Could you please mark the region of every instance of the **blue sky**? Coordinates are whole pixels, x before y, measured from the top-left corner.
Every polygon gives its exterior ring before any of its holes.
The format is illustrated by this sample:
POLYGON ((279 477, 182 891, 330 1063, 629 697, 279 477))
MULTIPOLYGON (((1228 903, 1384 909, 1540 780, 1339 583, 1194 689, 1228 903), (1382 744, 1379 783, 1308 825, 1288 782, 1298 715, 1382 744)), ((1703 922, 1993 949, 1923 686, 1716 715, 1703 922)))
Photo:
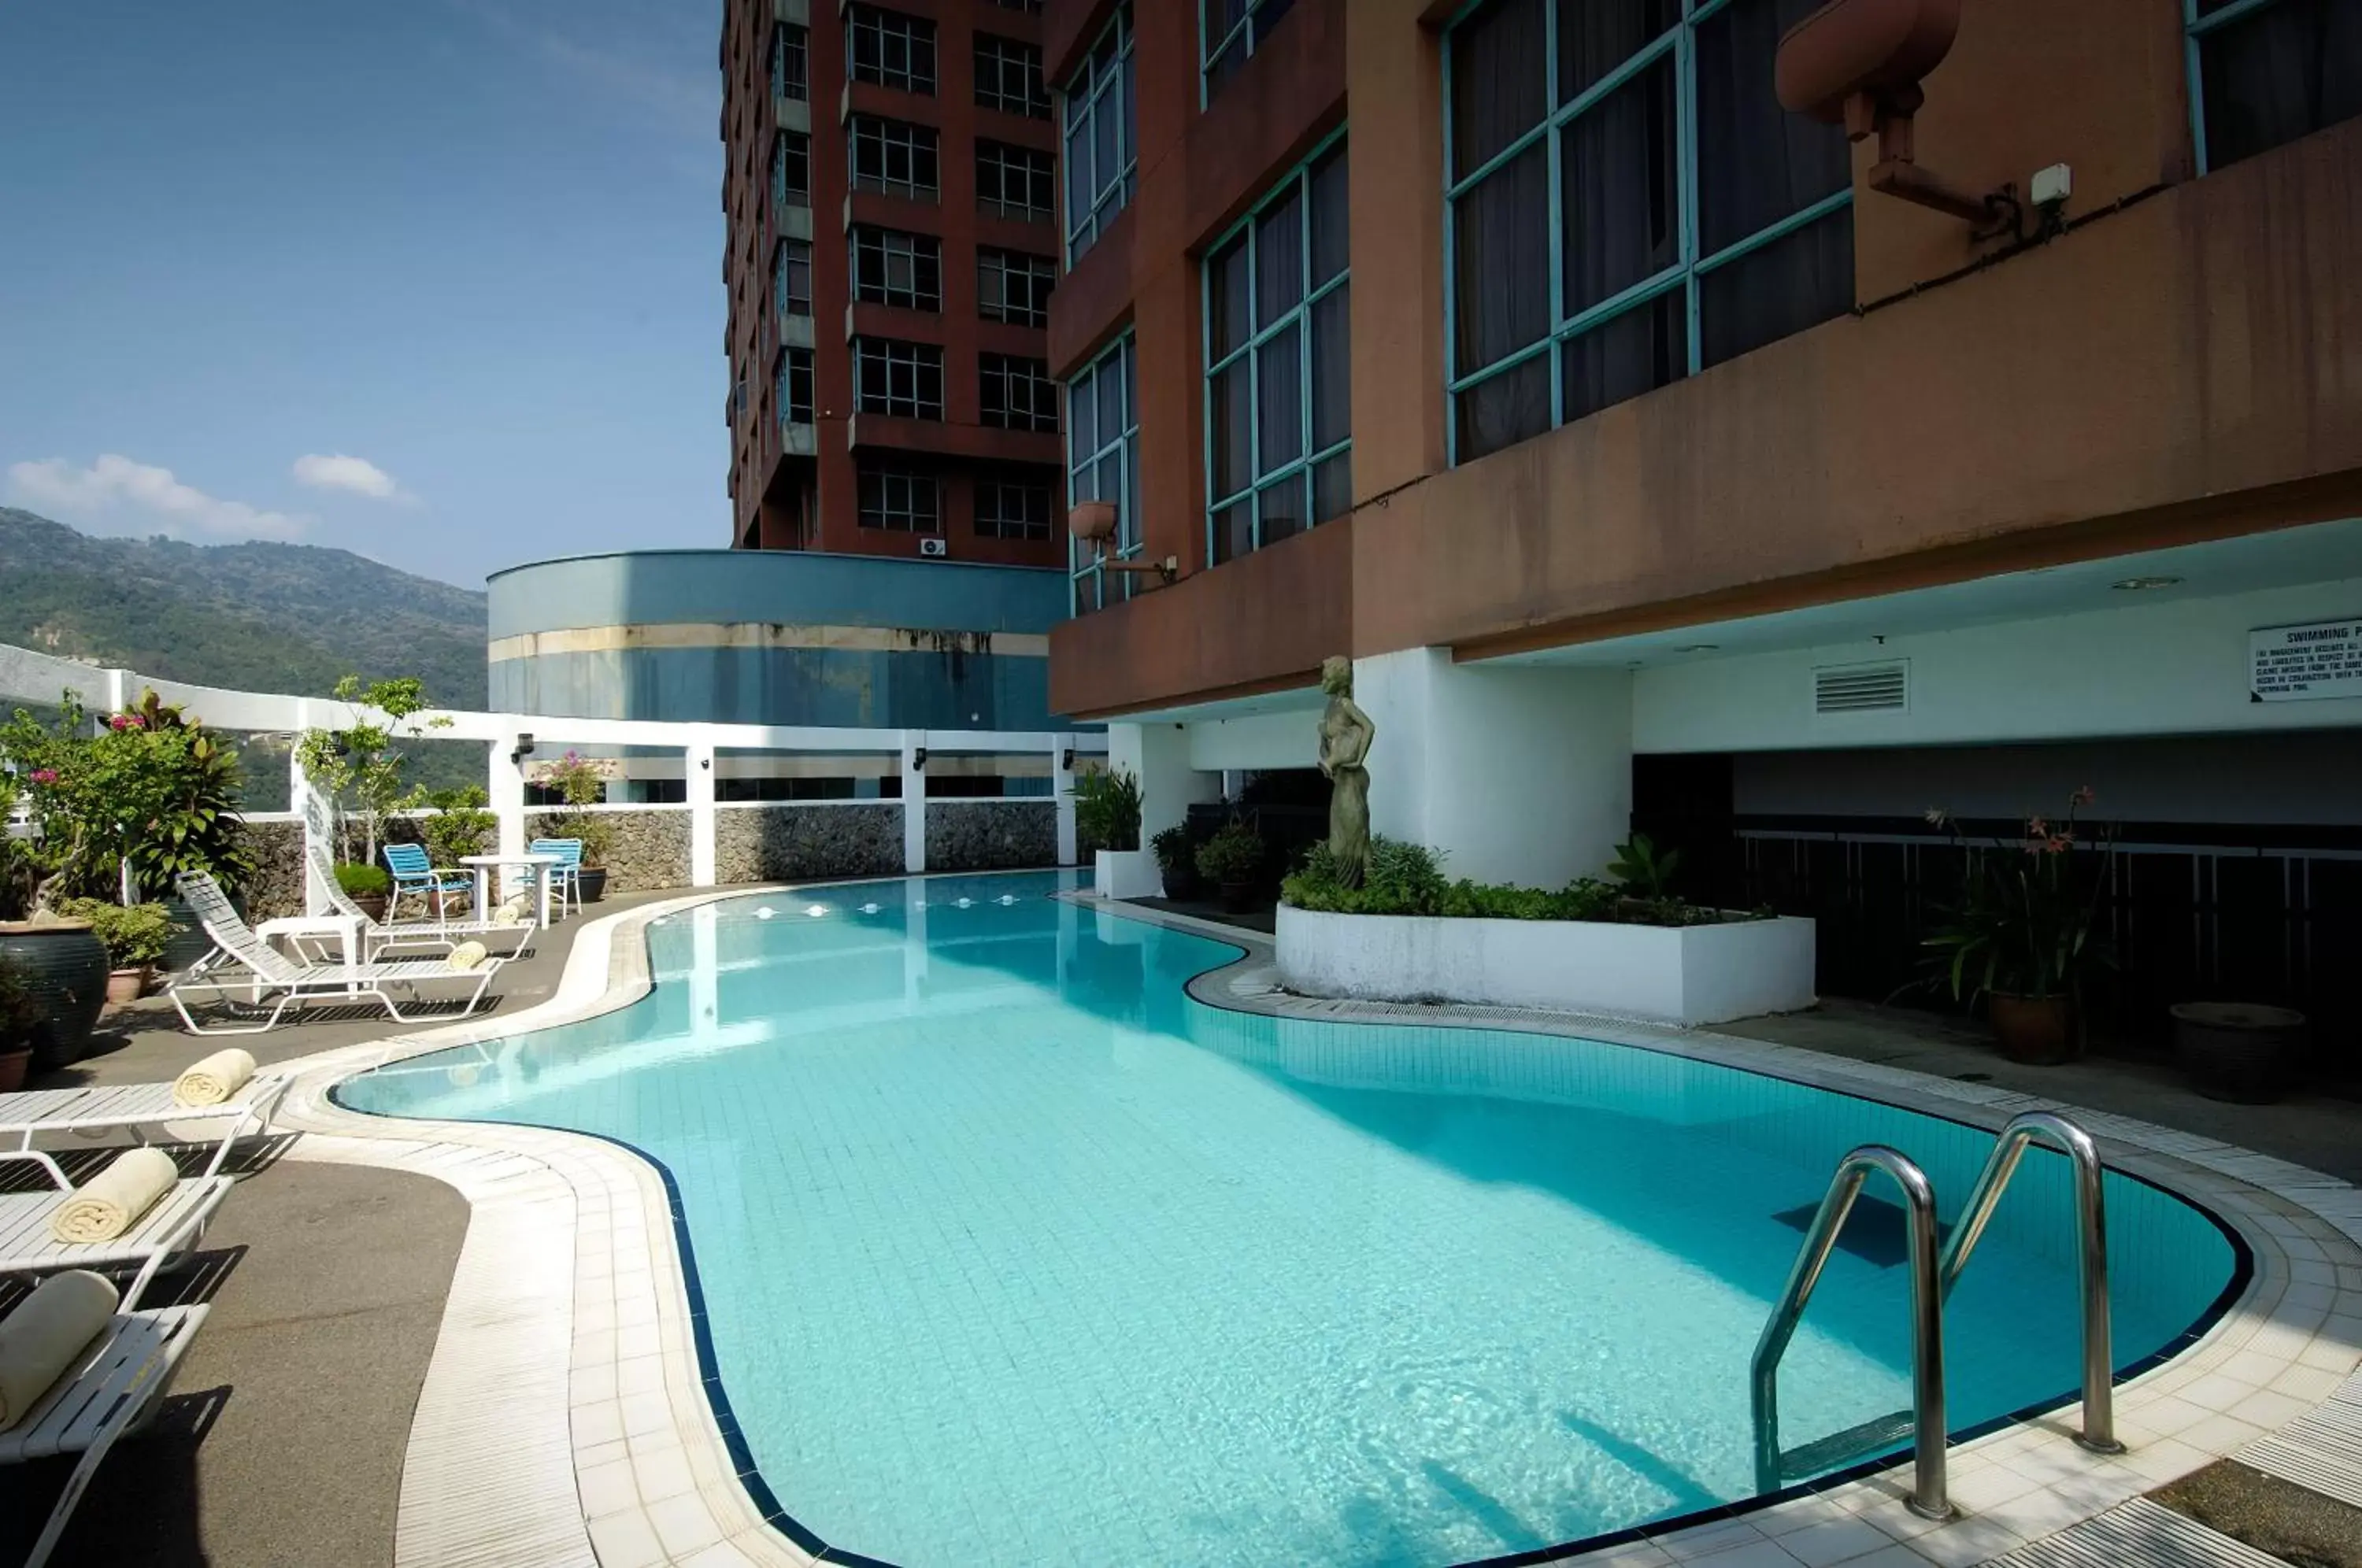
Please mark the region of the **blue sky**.
POLYGON ((498 567, 552 555, 622 547, 724 547, 728 538, 716 0, 246 0, 0 5, 0 499, 100 534, 168 533, 202 542, 270 536, 339 547, 472 588, 498 567))

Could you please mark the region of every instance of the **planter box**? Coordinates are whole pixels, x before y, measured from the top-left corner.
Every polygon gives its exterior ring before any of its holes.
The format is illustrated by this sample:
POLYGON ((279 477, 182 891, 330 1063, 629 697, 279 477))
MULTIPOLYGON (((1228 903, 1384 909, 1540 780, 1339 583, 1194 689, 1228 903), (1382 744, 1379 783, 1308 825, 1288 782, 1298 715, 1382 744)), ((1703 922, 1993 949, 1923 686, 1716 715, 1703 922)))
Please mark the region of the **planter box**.
POLYGON ((1159 897, 1162 887, 1161 872, 1153 851, 1142 850, 1123 852, 1098 850, 1095 864, 1095 887, 1100 897, 1121 900, 1159 897))
POLYGON ((1309 912, 1282 904, 1277 914, 1276 957, 1285 987, 1308 996, 1396 1001, 1446 1001, 1599 1013, 1694 1025, 1807 1008, 1815 1004, 1815 923, 1791 917, 1679 928, 1595 922, 1344 915, 1309 912))

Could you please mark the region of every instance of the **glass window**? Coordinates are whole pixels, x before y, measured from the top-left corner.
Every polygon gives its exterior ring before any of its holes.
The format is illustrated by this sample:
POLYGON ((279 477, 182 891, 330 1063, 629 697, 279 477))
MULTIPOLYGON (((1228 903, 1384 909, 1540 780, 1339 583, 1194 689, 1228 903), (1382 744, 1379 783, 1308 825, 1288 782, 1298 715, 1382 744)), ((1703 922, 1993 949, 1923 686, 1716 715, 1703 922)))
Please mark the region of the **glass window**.
POLYGON ((811 315, 811 247, 807 241, 782 238, 774 255, 773 287, 775 307, 779 317, 811 315))
POLYGON ((801 26, 781 23, 774 28, 771 66, 772 92, 775 98, 805 101, 809 96, 808 29, 801 26))
POLYGON ((1038 119, 1048 119, 1051 105, 1043 83, 1041 50, 1037 46, 981 32, 974 36, 975 100, 978 106, 1038 119))
POLYGON ((1290 8, 1290 0, 1199 0, 1200 39, 1203 80, 1202 101, 1209 102, 1226 82, 1237 72, 1290 8))
MULTIPOLYGON (((1136 392, 1136 348, 1128 333, 1065 386, 1069 503, 1100 499, 1115 503, 1117 532, 1105 547, 1116 558, 1131 558, 1141 554, 1138 408, 1136 392)), ((1079 541, 1069 540, 1069 553, 1076 613, 1080 613, 1128 597, 1132 589, 1127 580, 1110 581, 1092 552, 1079 541)))
POLYGON ((855 340, 855 406, 859 412, 939 421, 944 418, 944 352, 941 346, 864 337, 855 340))
POLYGON ((2193 95, 2201 171, 2223 167, 2362 113, 2362 6, 2350 0, 2189 0, 2193 95))
POLYGON ((1341 134, 1264 197, 1255 211, 1217 247, 1206 264, 1208 356, 1209 560, 1218 564, 1341 514, 1351 507, 1350 273, 1345 235, 1348 167, 1341 134))
POLYGON ((1485 0, 1446 35, 1451 429, 1455 462, 1480 457, 1832 318, 1854 304, 1850 156, 1841 129, 1781 110, 1773 93, 1773 62, 1782 34, 1816 9, 1817 0, 1485 0))
POLYGON ((978 295, 980 318, 1034 327, 1046 327, 1048 300, 1055 282, 1056 266, 1051 259, 981 246, 978 250, 978 295))
POLYGON ((1057 430, 1056 384, 1050 380, 1045 360, 990 353, 980 354, 980 421, 986 426, 1053 434, 1057 430))
POLYGON ((936 90, 936 30, 934 21, 874 6, 852 6, 847 33, 849 70, 854 80, 931 96, 936 90))
POLYGON ((810 425, 813 419, 813 356, 810 348, 788 348, 781 351, 774 369, 776 403, 782 423, 810 425))
POLYGON ((1079 260, 1132 197, 1136 177, 1131 6, 1124 4, 1095 44, 1079 72, 1065 84, 1064 141, 1066 172, 1066 236, 1068 265, 1079 260))
POLYGON ((1048 153, 979 138, 976 153, 979 210, 992 215, 1032 221, 1045 221, 1051 216, 1054 199, 1053 160, 1048 153))
POLYGON ((942 301, 941 242, 934 237, 858 225, 851 232, 855 301, 939 313, 942 301))
POLYGON ((933 473, 866 463, 858 469, 858 525, 864 528, 931 535, 942 533, 942 510, 939 480, 933 473))
POLYGON ((936 201, 940 183, 938 132, 932 127, 869 116, 857 116, 853 118, 851 142, 854 188, 924 201, 936 201))
POLYGON ((976 485, 976 533, 984 537, 1047 541, 1052 536, 1052 484, 1050 480, 978 479, 976 485))
POLYGON ((810 137, 799 132, 780 131, 775 138, 772 164, 772 198, 775 211, 810 204, 810 137))

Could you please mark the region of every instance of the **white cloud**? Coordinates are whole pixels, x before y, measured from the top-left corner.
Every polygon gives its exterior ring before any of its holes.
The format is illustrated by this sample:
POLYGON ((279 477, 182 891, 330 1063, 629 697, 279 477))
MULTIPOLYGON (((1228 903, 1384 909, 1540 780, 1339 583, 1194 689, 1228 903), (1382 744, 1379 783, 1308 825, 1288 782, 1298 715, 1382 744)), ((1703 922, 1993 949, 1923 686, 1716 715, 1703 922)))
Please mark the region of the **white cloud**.
POLYGON ((6 471, 12 496, 31 509, 74 520, 97 524, 130 521, 133 532, 161 532, 177 537, 213 540, 262 538, 284 540, 299 536, 312 525, 312 518, 257 508, 245 502, 214 497, 178 480, 169 469, 139 463, 119 454, 102 454, 90 468, 79 468, 61 458, 13 463, 6 471))
POLYGON ((409 499, 391 475, 365 458, 340 454, 329 455, 307 454, 298 458, 292 466, 292 477, 301 484, 316 489, 341 491, 378 500, 409 499))

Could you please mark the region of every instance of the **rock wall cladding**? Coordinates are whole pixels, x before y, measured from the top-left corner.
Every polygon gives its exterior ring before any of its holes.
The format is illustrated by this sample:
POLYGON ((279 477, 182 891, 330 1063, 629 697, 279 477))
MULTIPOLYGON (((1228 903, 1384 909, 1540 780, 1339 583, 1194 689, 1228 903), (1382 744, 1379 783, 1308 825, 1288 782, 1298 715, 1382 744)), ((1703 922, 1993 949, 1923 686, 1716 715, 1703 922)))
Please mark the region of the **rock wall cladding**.
POLYGON ((716 872, 719 882, 732 884, 900 876, 903 875, 902 812, 900 805, 775 805, 719 807, 716 816, 716 872))
POLYGON ((254 860, 254 868, 241 889, 248 918, 254 922, 304 914, 304 829, 300 822, 247 822, 240 823, 241 843, 254 860))
MULTIPOLYGON (((601 812, 599 817, 608 829, 609 842, 602 857, 608 874, 607 889, 617 893, 687 888, 690 881, 690 816, 685 809, 601 812)), ((526 814, 527 840, 546 834, 546 819, 560 812, 529 811, 526 814)))
POLYGON ((1037 801, 929 801, 926 822, 926 865, 931 872, 1052 867, 1058 864, 1056 803, 1051 799, 1037 801))

